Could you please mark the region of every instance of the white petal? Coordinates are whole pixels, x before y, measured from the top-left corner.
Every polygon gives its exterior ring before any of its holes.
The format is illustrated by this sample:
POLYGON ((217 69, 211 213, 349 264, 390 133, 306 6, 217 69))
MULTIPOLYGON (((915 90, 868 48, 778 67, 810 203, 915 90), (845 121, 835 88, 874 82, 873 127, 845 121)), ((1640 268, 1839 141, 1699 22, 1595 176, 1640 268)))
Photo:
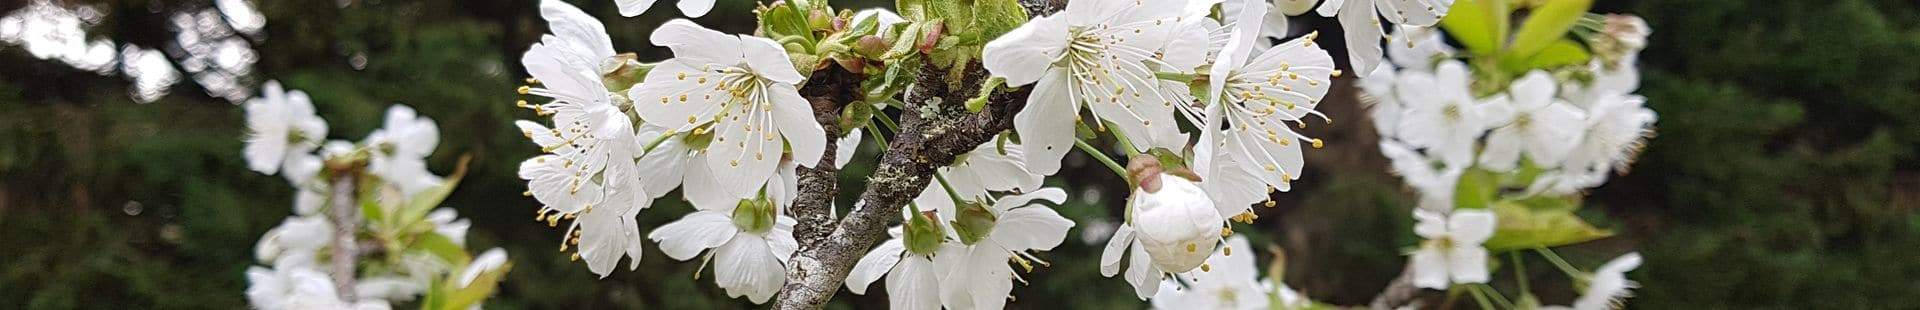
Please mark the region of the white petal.
POLYGON ((600 210, 596 207, 596 211, 582 214, 577 223, 581 232, 578 252, 587 263, 590 270, 604 278, 616 267, 623 256, 632 256, 635 265, 641 257, 637 255, 640 245, 638 227, 634 219, 638 209, 630 209, 623 213, 616 210, 600 210))
POLYGON ((842 168, 852 160, 862 141, 864 130, 859 129, 855 129, 845 136, 838 139, 835 144, 836 148, 834 167, 838 168, 842 168))
POLYGON ((1031 205, 1000 214, 990 234, 989 238, 1010 250, 1049 250, 1059 245, 1065 238, 1069 229, 1074 226, 1074 222, 1060 215, 1051 208, 1041 205, 1031 205))
POLYGON ((1441 290, 1445 290, 1450 282, 1448 275, 1449 266, 1444 255, 1436 250, 1424 248, 1413 253, 1410 259, 1410 270, 1413 274, 1413 284, 1418 287, 1441 290))
MULTIPOLYGON (((1344 6, 1343 4, 1345 0, 1326 0, 1317 8, 1316 12, 1323 17, 1334 17, 1341 11, 1344 6)), ((1367 1, 1365 0, 1353 0, 1356 1, 1367 1)), ((1355 13, 1358 14, 1366 14, 1364 13, 1355 13)))
MULTIPOLYGON (((694 157, 680 137, 671 137, 663 141, 652 150, 636 161, 635 166, 648 169, 642 173, 638 173, 638 177, 645 191, 651 194, 652 198, 662 197, 674 189, 681 186, 685 179, 688 169, 705 169, 705 166, 693 165, 699 162, 693 160, 694 157)), ((646 137, 642 140, 651 140, 646 137)))
POLYGON ((541 5, 541 16, 549 22, 550 31, 565 41, 572 48, 589 53, 590 59, 596 61, 613 56, 614 52, 611 41, 603 24, 586 13, 562 0, 542 0, 541 5))
POLYGON ((1422 27, 1435 25, 1448 11, 1453 1, 1449 0, 1416 0, 1404 1, 1381 1, 1385 6, 1379 8, 1381 13, 1387 14, 1392 22, 1399 25, 1418 26, 1422 27))
MULTIPOLYGON (((1348 13, 1338 16, 1348 47, 1349 58, 1352 71, 1362 77, 1370 75, 1383 59, 1384 53, 1380 42, 1383 36, 1381 22, 1375 12, 1374 1, 1360 0, 1352 0, 1346 2, 1340 10, 1348 13)), ((1338 4, 1336 0, 1330 0, 1322 4, 1321 15, 1328 15, 1327 6, 1338 4)))
POLYGON ((1433 210, 1423 209, 1414 209, 1413 214, 1416 220, 1414 231, 1417 235, 1423 238, 1430 239, 1440 238, 1447 233, 1447 221, 1445 215, 1433 210))
POLYGON ((915 255, 907 258, 899 263, 887 276, 887 286, 890 309, 934 310, 938 310, 940 306, 940 296, 941 282, 939 278, 938 266, 923 256, 915 255))
MULTIPOLYGON (((717 211, 726 214, 731 214, 733 209, 742 198, 734 195, 731 190, 723 186, 719 183, 705 164, 695 164, 687 168, 686 182, 682 189, 683 198, 692 203, 696 209, 717 211)), ((695 163, 703 163, 704 159, 696 157, 695 163)))
POLYGON ((741 42, 738 37, 703 27, 687 19, 674 19, 662 25, 653 32, 648 39, 657 46, 668 47, 673 51, 676 58, 686 58, 700 64, 709 64, 732 65, 744 56, 741 42))
POLYGON ((879 279, 888 272, 895 269, 895 265, 900 262, 905 249, 902 240, 897 238, 888 240, 876 246, 856 263, 848 275, 845 284, 850 291, 857 295, 864 295, 866 288, 874 281, 879 279))
POLYGON ((737 115, 726 117, 715 124, 714 128, 718 131, 706 154, 707 164, 716 181, 736 197, 744 199, 755 197, 776 171, 780 159, 783 155, 783 145, 774 131, 775 121, 766 119, 777 114, 758 111, 740 111, 747 115, 737 115))
POLYGON ((827 143, 823 129, 815 119, 810 102, 805 99, 790 85, 774 84, 767 91, 774 107, 772 113, 781 134, 792 149, 795 162, 804 167, 814 167, 823 155, 827 143))
POLYGON ((1158 283, 1161 278, 1161 271, 1151 263, 1151 259, 1143 247, 1136 242, 1131 247, 1131 252, 1129 260, 1129 266, 1125 276, 1127 281, 1134 286, 1136 295, 1140 300, 1145 300, 1156 294, 1159 287, 1158 283))
POLYGON ((972 303, 977 309, 1003 309, 1013 285, 1012 280, 1014 270, 1008 263, 1011 253, 983 244, 977 244, 968 261, 967 271, 971 276, 965 282, 955 282, 970 291, 972 303))
POLYGON ((785 269, 768 246, 767 241, 759 236, 750 234, 739 234, 732 240, 716 249, 714 255, 714 271, 716 284, 726 290, 730 297, 746 297, 755 304, 763 303, 773 296, 785 282, 785 269))
POLYGON ((1556 85, 1551 75, 1544 71, 1536 70, 1530 72, 1512 84, 1509 90, 1514 105, 1517 110, 1526 111, 1541 109, 1552 103, 1553 97, 1556 91, 1556 85))
POLYGON ((616 0, 616 3, 622 16, 628 17, 632 17, 640 15, 646 12, 657 0, 616 0))
POLYGON ((1069 36, 1066 24, 1052 16, 1033 19, 1013 30, 991 41, 983 48, 981 61, 984 67, 994 75, 1006 78, 1008 86, 1022 86, 1039 80, 1053 68, 1052 64, 1067 48, 1069 36))
POLYGON ((1496 218, 1493 212, 1484 210, 1470 209, 1468 210, 1458 210, 1453 213, 1448 223, 1448 232, 1457 244, 1461 244, 1477 246, 1492 236, 1495 230, 1496 218))
MULTIPOLYGON (((742 49, 748 65, 760 76, 780 83, 791 84, 797 84, 805 78, 799 74, 784 48, 770 39, 746 35, 740 35, 742 49)), ((682 4, 690 2, 701 2, 697 0, 688 1, 683 0, 682 4)), ((710 5, 713 1, 707 0, 710 5)))
POLYGON ((716 0, 679 0, 677 6, 683 13, 689 17, 700 17, 705 15, 712 9, 715 4, 716 0))
POLYGON ((1454 283, 1486 283, 1489 279, 1489 272, 1487 268, 1487 262, 1488 254, 1486 250, 1476 245, 1457 245, 1448 252, 1448 271, 1454 283))
POLYGON ((688 132, 695 126, 710 122, 733 97, 731 93, 714 87, 723 77, 719 74, 699 69, 706 65, 676 58, 662 62, 647 74, 643 83, 628 90, 628 95, 633 101, 632 107, 640 118, 649 125, 673 129, 672 132, 688 132))
POLYGON ((1026 161, 1029 170, 1039 175, 1051 175, 1059 171, 1061 158, 1072 148, 1075 137, 1075 123, 1078 118, 1079 104, 1071 99, 1068 84, 1071 80, 1064 71, 1049 72, 1034 88, 1028 99, 1026 109, 1015 115, 1015 131, 1020 135, 1023 144, 1028 147, 1026 161))
POLYGON ((695 211, 674 222, 658 227, 648 234, 648 238, 656 242, 662 252, 673 259, 685 261, 694 257, 704 250, 721 246, 733 238, 739 232, 728 215, 712 211, 695 211))
POLYGON ((1487 138, 1485 147, 1478 160, 1484 168, 1495 171, 1503 172, 1515 169, 1519 158, 1523 141, 1521 135, 1520 129, 1513 127, 1504 127, 1493 131, 1487 138))
POLYGON ((1118 273, 1122 256, 1126 255, 1127 247, 1133 243, 1133 230, 1130 225, 1122 224, 1112 234, 1102 253, 1100 260, 1100 269, 1103 276, 1107 277, 1111 277, 1118 273))

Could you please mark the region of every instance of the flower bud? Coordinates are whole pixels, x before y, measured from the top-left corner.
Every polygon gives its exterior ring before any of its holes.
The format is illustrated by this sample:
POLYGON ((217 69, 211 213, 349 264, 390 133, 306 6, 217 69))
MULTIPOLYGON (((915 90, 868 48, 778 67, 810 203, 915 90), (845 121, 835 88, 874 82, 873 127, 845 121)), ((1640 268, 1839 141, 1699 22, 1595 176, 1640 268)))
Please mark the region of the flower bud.
POLYGON ((860 55, 867 58, 878 59, 887 52, 890 47, 890 43, 886 40, 877 35, 866 35, 857 40, 854 46, 854 51, 860 55))
POLYGON ((972 245, 987 237, 994 227, 997 217, 983 205, 979 203, 969 201, 957 204, 956 218, 952 223, 954 231, 964 245, 972 245))
POLYGON ((1164 174, 1152 174, 1144 177, 1141 183, 1158 183, 1158 190, 1136 189, 1130 204, 1133 216, 1130 220, 1136 230, 1135 235, 1150 255, 1155 266, 1167 272, 1178 273, 1191 270, 1203 264, 1213 252, 1220 237, 1220 228, 1224 220, 1197 182, 1178 177, 1170 177, 1164 174))
POLYGON ((933 254, 944 240, 945 236, 936 212, 926 211, 914 215, 909 220, 904 231, 905 246, 909 252, 917 254, 933 254))
POLYGON ((731 217, 737 228, 744 232, 757 233, 763 233, 769 230, 775 223, 775 214, 776 209, 772 201, 764 198, 741 200, 736 206, 731 217))

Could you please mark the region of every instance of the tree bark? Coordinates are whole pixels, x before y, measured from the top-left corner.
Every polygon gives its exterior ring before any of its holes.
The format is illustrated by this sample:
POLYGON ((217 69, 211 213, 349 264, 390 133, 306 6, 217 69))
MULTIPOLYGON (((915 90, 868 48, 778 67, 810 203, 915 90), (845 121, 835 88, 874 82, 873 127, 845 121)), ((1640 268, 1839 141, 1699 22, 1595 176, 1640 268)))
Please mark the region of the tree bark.
POLYGON ((330 185, 329 218, 334 230, 331 242, 330 272, 340 298, 349 302, 356 300, 355 293, 357 246, 355 235, 359 227, 358 205, 355 200, 356 196, 356 176, 351 173, 336 173, 330 185))
POLYGON ((798 253, 811 249, 827 237, 833 228, 833 201, 837 193, 838 169, 834 164, 837 153, 836 143, 840 136, 839 125, 840 111, 845 105, 860 100, 863 95, 860 90, 861 76, 836 65, 830 65, 827 69, 818 70, 801 89, 803 95, 810 103, 814 111, 816 120, 825 131, 827 146, 820 161, 811 168, 802 167, 797 169, 799 188, 798 195, 789 211, 797 219, 794 235, 800 247, 798 253))
MULTIPOLYGON (((923 58, 923 63, 928 63, 917 76, 913 93, 907 94, 906 107, 901 114, 899 126, 860 198, 863 207, 851 212, 828 229, 829 221, 808 223, 804 217, 800 226, 820 225, 804 229, 796 226, 796 236, 803 246, 788 262, 787 282, 778 294, 773 309, 821 309, 838 291, 851 267, 871 247, 886 237, 885 230, 901 217, 900 210, 927 186, 937 168, 951 164, 954 158, 991 139, 999 133, 1012 128, 1012 118, 1025 104, 1029 88, 992 93, 987 107, 978 112, 966 112, 964 102, 975 95, 988 74, 978 63, 970 63, 959 83, 947 83, 948 71, 923 58), (814 233, 825 233, 824 238, 814 238, 814 233)), ((1032 16, 1039 16, 1064 8, 1065 0, 1020 0, 1032 16)), ((831 197, 821 201, 796 201, 795 210, 818 210, 830 207, 831 197), (802 206, 802 202, 821 204, 802 206)), ((802 180, 801 188, 833 188, 825 185, 810 185, 808 180, 802 180)), ((832 181, 813 178, 813 182, 832 181)), ((810 80, 808 88, 816 87, 810 80)), ((803 93, 818 91, 803 89, 803 93)))
POLYGON ((1421 288, 1412 285, 1412 264, 1410 263, 1403 269, 1402 274, 1395 278, 1369 304, 1369 308, 1375 310, 1394 309, 1410 304, 1418 298, 1421 288))

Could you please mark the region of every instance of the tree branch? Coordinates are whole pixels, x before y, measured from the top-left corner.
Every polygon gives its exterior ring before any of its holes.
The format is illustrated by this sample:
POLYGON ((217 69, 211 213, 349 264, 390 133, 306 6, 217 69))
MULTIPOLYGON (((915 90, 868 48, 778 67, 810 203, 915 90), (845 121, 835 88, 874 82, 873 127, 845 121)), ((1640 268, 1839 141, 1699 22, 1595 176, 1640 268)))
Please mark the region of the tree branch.
POLYGON ((331 242, 330 272, 340 299, 350 301, 356 300, 355 289, 357 272, 356 263, 358 246, 355 235, 359 228, 358 205, 356 201, 356 180, 358 176, 350 172, 335 172, 330 188, 329 218, 334 230, 331 242))
POLYGON ((799 193, 789 211, 798 221, 794 232, 800 251, 806 251, 817 245, 829 235, 833 227, 833 200, 837 193, 838 168, 834 165, 837 151, 836 142, 839 137, 839 117, 842 106, 860 100, 860 76, 837 65, 830 65, 826 68, 817 71, 801 89, 803 95, 811 104, 816 120, 825 131, 827 146, 820 161, 811 168, 797 168, 799 193))
POLYGON ((1410 262, 1403 270, 1401 274, 1392 280, 1372 301, 1369 305, 1370 309, 1378 310, 1395 309, 1410 304, 1417 299, 1422 289, 1412 284, 1412 266, 1410 262))
MULTIPOLYGON (((1029 90, 1025 88, 1011 92, 997 91, 992 95, 986 108, 976 113, 968 113, 962 104, 975 93, 988 74, 978 63, 969 63, 963 78, 956 85, 947 82, 947 69, 932 65, 932 61, 923 58, 923 63, 928 63, 917 76, 913 92, 908 95, 897 130, 860 198, 863 207, 855 210, 839 221, 825 238, 803 240, 801 249, 788 261, 787 282, 780 292, 773 309, 820 309, 838 292, 853 264, 886 235, 885 230, 901 217, 901 209, 927 186, 937 168, 951 164, 954 158, 991 139, 1001 132, 1012 128, 1012 118, 1023 107, 1029 90)), ((1065 0, 1020 0, 1033 16, 1039 16, 1064 8, 1065 0)))

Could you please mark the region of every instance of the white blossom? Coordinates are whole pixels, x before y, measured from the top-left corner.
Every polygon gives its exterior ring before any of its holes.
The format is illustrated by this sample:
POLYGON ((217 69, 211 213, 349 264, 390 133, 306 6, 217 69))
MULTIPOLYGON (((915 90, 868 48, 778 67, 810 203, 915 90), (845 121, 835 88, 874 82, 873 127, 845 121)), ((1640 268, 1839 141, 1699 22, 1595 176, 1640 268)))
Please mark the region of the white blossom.
POLYGON ((1213 168, 1215 152, 1225 153, 1233 163, 1218 163, 1235 167, 1272 190, 1289 191, 1291 181, 1300 177, 1304 165, 1303 144, 1321 145, 1320 140, 1307 137, 1294 131, 1291 124, 1305 125, 1304 121, 1309 115, 1324 116, 1313 110, 1331 86, 1330 77, 1337 74, 1330 56, 1313 43, 1314 35, 1293 39, 1254 55, 1252 42, 1265 40, 1255 29, 1263 15, 1256 12, 1241 12, 1227 42, 1211 68, 1209 102, 1196 157, 1197 172, 1204 179, 1231 172, 1213 168))
POLYGON ((943 278, 947 275, 944 271, 949 268, 936 264, 934 258, 935 253, 914 253, 907 248, 905 238, 900 227, 889 230, 893 238, 883 242, 858 261, 848 275, 845 284, 850 292, 859 295, 864 295, 868 286, 885 275, 886 287, 890 308, 897 309, 940 310, 943 278))
POLYGON ((1385 22, 1390 22, 1402 28, 1433 26, 1446 15, 1454 0, 1325 0, 1316 11, 1322 16, 1338 18, 1348 46, 1349 57, 1352 69, 1362 77, 1369 76, 1382 61, 1383 53, 1380 43, 1384 35, 1385 22))
POLYGON ((786 146, 792 149, 792 161, 809 168, 819 162, 827 143, 824 132, 814 119, 810 103, 798 94, 795 84, 805 79, 795 69, 784 48, 771 40, 746 35, 734 36, 705 28, 684 19, 677 19, 659 27, 650 38, 654 44, 671 48, 677 57, 661 63, 646 75, 645 82, 629 90, 636 111, 646 123, 667 128, 673 133, 712 134, 710 146, 700 152, 705 158, 705 166, 726 191, 736 198, 744 199, 754 197, 775 173, 786 146))
POLYGON ((1652 125, 1657 117, 1654 111, 1643 106, 1645 98, 1635 95, 1603 95, 1588 111, 1583 137, 1567 158, 1563 166, 1567 169, 1596 174, 1600 177, 1611 171, 1625 171, 1652 132, 1652 125))
POLYGON ((1426 239, 1412 255, 1410 270, 1413 274, 1413 282, 1418 288, 1445 289, 1452 283, 1484 283, 1488 281, 1489 275, 1487 264, 1488 252, 1482 245, 1495 231, 1495 217, 1492 212, 1481 209, 1459 209, 1444 213, 1422 209, 1414 209, 1414 215, 1418 221, 1414 229, 1416 234, 1426 239))
POLYGON ((247 272, 249 286, 245 293, 251 305, 258 309, 271 310, 330 310, 337 309, 370 310, 389 309, 391 306, 380 300, 363 300, 351 302, 341 300, 331 279, 327 275, 316 270, 303 268, 289 268, 271 269, 263 267, 251 267, 247 272))
POLYGON ((1450 166, 1466 166, 1472 163, 1477 140, 1490 126, 1489 114, 1501 114, 1486 110, 1507 108, 1506 97, 1500 94, 1486 100, 1475 99, 1468 87, 1470 77, 1466 65, 1457 61, 1444 61, 1434 74, 1406 71, 1400 72, 1396 79, 1395 89, 1406 110, 1396 131, 1402 140, 1414 146, 1425 148, 1429 154, 1435 155, 1450 166))
MULTIPOLYGON (((988 141, 977 146, 969 152, 956 157, 952 165, 939 168, 936 173, 943 176, 956 195, 968 200, 983 199, 991 192, 1032 192, 1041 188, 1043 177, 1030 171, 1025 160, 1028 151, 1024 146, 1008 141, 1004 142, 988 141)), ((927 210, 938 210, 942 217, 950 219, 954 216, 955 203, 943 185, 936 181, 930 183, 913 202, 927 210)))
POLYGON ((1180 274, 1177 281, 1170 279, 1165 281, 1173 286, 1163 286, 1150 302, 1155 309, 1269 309, 1270 304, 1267 291, 1257 279, 1258 268, 1255 263, 1251 245, 1244 236, 1234 236, 1226 240, 1226 245, 1215 251, 1203 266, 1210 266, 1201 272, 1180 274), (1236 249, 1240 251, 1238 255, 1234 254, 1236 249), (1184 288, 1178 283, 1185 283, 1184 288))
POLYGON ((1579 109, 1554 98, 1555 84, 1551 76, 1543 71, 1533 71, 1513 83, 1509 90, 1511 107, 1488 110, 1508 113, 1488 115, 1492 124, 1505 124, 1493 130, 1487 137, 1479 162, 1483 167, 1497 171, 1508 171, 1515 169, 1522 153, 1537 166, 1550 169, 1557 167, 1579 140, 1583 115, 1579 109))
POLYGON ((1454 208, 1454 191, 1460 176, 1464 174, 1466 167, 1456 165, 1443 168, 1434 168, 1434 161, 1400 142, 1388 140, 1383 140, 1380 144, 1381 152, 1390 160, 1393 172, 1403 177, 1406 183, 1420 194, 1419 208, 1431 211, 1446 211, 1454 208))
POLYGON ((441 177, 432 174, 427 168, 425 159, 436 148, 439 141, 439 130, 431 119, 417 114, 411 107, 395 104, 388 109, 383 127, 370 134, 367 139, 367 145, 371 149, 368 169, 387 183, 395 185, 408 195, 414 194, 442 183, 441 177))
POLYGON ((1033 103, 1015 117, 1015 130, 1029 147, 1028 168, 1045 176, 1058 172, 1061 158, 1073 144, 1075 128, 1082 107, 1091 110, 1097 121, 1087 121, 1089 126, 1102 127, 1109 123, 1133 143, 1129 147, 1142 150, 1158 147, 1181 149, 1187 141, 1174 121, 1176 105, 1185 103, 1183 98, 1163 90, 1153 68, 1186 69, 1167 65, 1154 53, 1174 37, 1183 18, 1201 18, 1197 16, 1184 16, 1185 0, 1153 1, 1107 0, 1070 1, 1064 10, 1053 15, 1036 18, 990 42, 983 48, 982 63, 994 76, 1004 77, 1010 86, 1035 85, 1027 101, 1033 103))
POLYGON ((1424 72, 1431 72, 1437 62, 1446 59, 1450 59, 1455 55, 1456 51, 1445 43, 1444 39, 1445 35, 1438 29, 1429 27, 1399 27, 1391 37, 1393 42, 1388 43, 1385 50, 1388 59, 1396 66, 1404 70, 1410 70, 1424 72))
MULTIPOLYGON (((248 165, 252 170, 267 174, 274 174, 280 171, 284 165, 292 165, 304 163, 293 159, 309 153, 318 147, 327 135, 328 127, 325 121, 318 116, 309 98, 304 92, 297 90, 285 91, 277 81, 270 81, 265 84, 261 97, 251 99, 245 104, 248 134, 243 152, 248 165)), ((296 183, 304 180, 303 176, 296 174, 293 167, 288 167, 288 180, 296 183)), ((310 177, 311 173, 301 173, 306 177, 310 177)))
POLYGON ((754 199, 733 204, 713 205, 694 204, 699 210, 654 230, 647 237, 658 243, 661 251, 673 259, 685 261, 705 251, 703 263, 710 262, 714 264, 714 281, 732 297, 746 297, 756 304, 765 302, 785 284, 785 263, 798 246, 791 232, 796 220, 782 214, 770 199, 754 199))
POLYGON ((456 281, 460 288, 469 286, 483 273, 499 269, 507 263, 507 254, 503 249, 497 248, 493 248, 474 258, 460 274, 456 281))
POLYGON ((1583 310, 1602 310, 1623 308, 1624 299, 1632 296, 1631 290, 1638 287, 1637 283, 1626 278, 1625 273, 1638 267, 1642 262, 1642 257, 1637 253, 1628 253, 1610 261, 1598 268, 1587 282, 1587 287, 1579 298, 1574 301, 1572 309, 1583 310))
POLYGON ((1065 202, 1066 192, 1057 188, 1045 188, 1032 193, 1001 197, 986 208, 984 231, 962 231, 973 214, 962 211, 953 227, 960 242, 946 244, 934 259, 934 263, 947 269, 941 281, 953 285, 941 285, 941 304, 952 309, 1004 309, 1015 280, 1024 281, 1009 264, 1011 260, 1030 272, 1035 264, 1048 265, 1028 252, 1050 250, 1063 242, 1068 230, 1075 224, 1050 208, 1036 202, 1042 200, 1057 204, 1065 202))

